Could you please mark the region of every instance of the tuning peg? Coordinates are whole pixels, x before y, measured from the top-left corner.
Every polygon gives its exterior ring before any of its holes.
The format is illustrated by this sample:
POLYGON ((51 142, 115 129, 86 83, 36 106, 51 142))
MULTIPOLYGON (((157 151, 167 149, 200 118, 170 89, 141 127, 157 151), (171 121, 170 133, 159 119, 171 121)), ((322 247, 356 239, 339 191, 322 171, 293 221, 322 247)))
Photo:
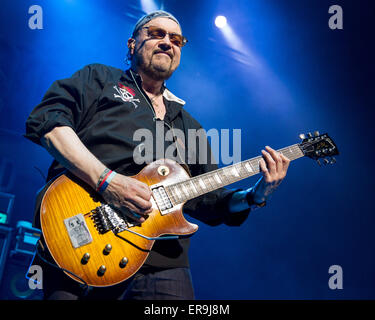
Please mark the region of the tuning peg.
POLYGON ((336 163, 336 159, 333 157, 331 157, 330 165, 331 164, 332 164, 336 163))
POLYGON ((315 155, 319 157, 321 155, 322 151, 322 150, 319 149, 315 151, 315 155))
POLYGON ((311 132, 310 132, 306 135, 310 138, 314 137, 313 136, 311 132))
POLYGON ((306 137, 306 135, 302 133, 299 135, 300 140, 301 138, 303 141, 306 137))
POLYGON ((317 159, 316 162, 317 162, 320 167, 321 165, 321 163, 319 159, 317 159))
POLYGON ((330 162, 326 157, 325 159, 324 157, 323 162, 325 165, 330 163, 330 162))
POLYGON ((314 133, 315 137, 318 137, 320 135, 319 131, 315 131, 314 133))

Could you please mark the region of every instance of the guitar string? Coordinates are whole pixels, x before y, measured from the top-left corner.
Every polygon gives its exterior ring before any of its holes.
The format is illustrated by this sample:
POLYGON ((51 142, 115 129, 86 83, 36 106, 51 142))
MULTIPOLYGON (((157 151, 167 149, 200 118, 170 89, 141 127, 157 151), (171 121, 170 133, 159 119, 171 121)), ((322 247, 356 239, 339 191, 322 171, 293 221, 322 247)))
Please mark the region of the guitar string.
MULTIPOLYGON (((211 191, 216 189, 223 185, 222 182, 218 185, 215 181, 212 176, 215 174, 214 171, 209 172, 209 173, 196 177, 187 180, 167 187, 168 191, 173 194, 173 188, 180 187, 180 185, 187 190, 186 194, 188 195, 187 199, 186 196, 180 200, 184 201, 190 198, 192 193, 193 198, 197 196, 205 193, 210 191, 193 191, 189 184, 191 184, 194 186, 196 182, 194 178, 200 178, 205 182, 202 182, 206 184, 208 183, 207 187, 211 191), (215 183, 213 184, 211 183, 211 179, 215 183)), ((223 175, 219 174, 222 178, 225 177, 225 184, 227 185, 259 173, 259 170, 254 170, 254 160, 258 166, 259 162, 258 160, 262 157, 257 157, 252 159, 243 161, 241 162, 225 168, 219 169, 221 172, 228 171, 228 167, 234 168, 238 171, 240 171, 240 175, 235 178, 232 176, 228 177, 225 173, 223 175), (253 170, 251 174, 248 174, 248 171, 243 168, 247 163, 251 164, 253 170), (245 172, 245 174, 242 173, 245 172)), ((288 157, 292 160, 300 156, 293 154, 293 149, 292 149, 296 145, 288 147, 279 150, 279 152, 286 151, 292 155, 288 157)), ((177 197, 173 196, 175 203, 177 197)))

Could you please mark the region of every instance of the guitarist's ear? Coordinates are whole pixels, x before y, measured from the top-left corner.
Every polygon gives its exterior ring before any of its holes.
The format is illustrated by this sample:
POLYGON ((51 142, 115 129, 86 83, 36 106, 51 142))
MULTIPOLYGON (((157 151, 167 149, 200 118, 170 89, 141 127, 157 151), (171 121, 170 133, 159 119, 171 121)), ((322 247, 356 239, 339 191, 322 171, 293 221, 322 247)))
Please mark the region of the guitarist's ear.
POLYGON ((129 54, 132 56, 134 54, 135 48, 134 50, 135 46, 135 39, 133 38, 129 38, 127 42, 127 45, 129 50, 129 54))

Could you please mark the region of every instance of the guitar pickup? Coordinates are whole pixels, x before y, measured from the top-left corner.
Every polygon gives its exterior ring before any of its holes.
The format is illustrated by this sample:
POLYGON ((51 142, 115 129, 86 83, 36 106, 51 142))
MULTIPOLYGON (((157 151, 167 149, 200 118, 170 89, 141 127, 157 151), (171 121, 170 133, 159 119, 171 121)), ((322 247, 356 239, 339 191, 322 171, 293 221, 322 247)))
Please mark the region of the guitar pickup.
POLYGON ((154 185, 151 189, 156 203, 161 213, 162 214, 166 214, 172 211, 173 207, 172 201, 170 199, 166 191, 165 190, 164 186, 158 185, 154 185))

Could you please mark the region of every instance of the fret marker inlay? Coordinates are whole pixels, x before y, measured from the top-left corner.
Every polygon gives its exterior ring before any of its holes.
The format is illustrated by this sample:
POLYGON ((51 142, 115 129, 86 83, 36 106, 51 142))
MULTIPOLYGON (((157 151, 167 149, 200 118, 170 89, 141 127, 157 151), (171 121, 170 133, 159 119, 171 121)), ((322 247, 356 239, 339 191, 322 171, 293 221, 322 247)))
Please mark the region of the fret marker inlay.
POLYGON ((216 173, 214 176, 216 181, 219 183, 223 183, 222 182, 218 174, 216 173))
POLYGON ((185 185, 183 184, 182 183, 182 188, 184 192, 188 197, 189 195, 189 193, 185 185))
POLYGON ((234 176, 239 177, 240 176, 236 168, 237 167, 232 167, 232 170, 231 170, 234 176))
POLYGON ((206 189, 207 188, 203 181, 201 180, 203 179, 199 179, 199 183, 203 189, 206 189))

